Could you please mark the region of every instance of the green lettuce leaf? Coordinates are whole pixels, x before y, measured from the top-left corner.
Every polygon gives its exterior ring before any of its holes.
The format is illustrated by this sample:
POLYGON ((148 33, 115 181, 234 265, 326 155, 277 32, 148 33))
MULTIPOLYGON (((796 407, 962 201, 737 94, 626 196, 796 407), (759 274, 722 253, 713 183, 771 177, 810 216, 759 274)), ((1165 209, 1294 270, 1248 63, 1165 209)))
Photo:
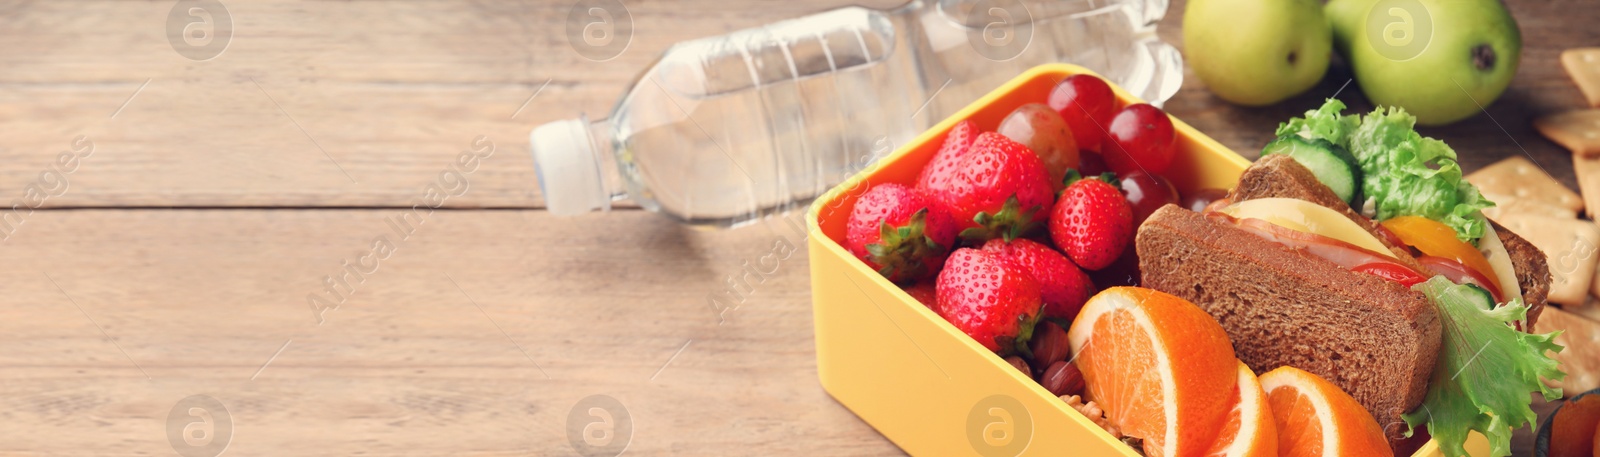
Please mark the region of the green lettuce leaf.
POLYGON ((1425 294, 1437 306, 1443 328, 1440 351, 1422 407, 1403 416, 1409 427, 1408 436, 1424 423, 1447 457, 1467 456, 1463 446, 1471 429, 1488 437, 1494 457, 1509 455, 1512 430, 1535 421, 1537 416, 1530 408, 1530 393, 1537 391, 1549 402, 1561 397, 1561 389, 1546 386, 1542 380, 1561 380, 1565 375, 1545 352, 1559 352, 1563 347, 1552 342, 1560 331, 1539 335, 1520 332, 1508 324, 1524 320, 1528 308, 1518 298, 1493 309, 1485 309, 1482 293, 1468 286, 1455 284, 1440 275, 1412 287, 1425 294))
POLYGON ((1340 113, 1347 107, 1340 100, 1330 98, 1318 109, 1306 112, 1305 118, 1293 118, 1288 122, 1280 124, 1276 132, 1278 136, 1297 134, 1307 139, 1324 139, 1333 144, 1348 148, 1349 143, 1348 139, 1350 135, 1359 126, 1359 116, 1345 116, 1340 113))
POLYGON ((1473 244, 1486 233, 1487 223, 1477 216, 1482 209, 1494 206, 1471 184, 1463 179, 1455 151, 1441 141, 1421 136, 1414 130, 1415 118, 1399 108, 1380 108, 1367 115, 1340 115, 1346 105, 1330 98, 1321 108, 1306 113, 1305 117, 1292 119, 1278 128, 1278 135, 1294 134, 1313 139, 1325 139, 1350 151, 1356 158, 1364 175, 1362 191, 1371 201, 1375 219, 1382 220, 1404 215, 1420 216, 1441 222, 1455 230, 1459 239, 1473 244))

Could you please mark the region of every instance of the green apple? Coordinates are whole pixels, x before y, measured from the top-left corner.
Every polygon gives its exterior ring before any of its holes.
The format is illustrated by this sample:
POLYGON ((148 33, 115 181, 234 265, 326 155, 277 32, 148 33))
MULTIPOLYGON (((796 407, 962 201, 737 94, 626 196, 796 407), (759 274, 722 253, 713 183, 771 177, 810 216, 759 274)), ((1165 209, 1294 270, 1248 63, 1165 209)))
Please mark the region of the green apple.
POLYGON ((1420 125, 1444 125, 1472 116, 1499 97, 1510 83, 1520 64, 1521 38, 1516 22, 1499 0, 1376 0, 1359 19, 1361 23, 1343 25, 1352 31, 1347 58, 1364 93, 1375 104, 1401 107, 1417 117, 1420 125))
POLYGON ((1348 55, 1352 38, 1355 32, 1359 31, 1366 21, 1366 14, 1378 0, 1330 0, 1324 7, 1325 14, 1332 28, 1334 41, 1337 50, 1344 55, 1348 55))
POLYGON ((1195 72, 1213 93, 1232 103, 1254 106, 1276 103, 1313 87, 1325 74, 1330 61, 1332 33, 1319 0, 1192 0, 1188 5, 1183 17, 1183 34, 1186 58, 1195 72))

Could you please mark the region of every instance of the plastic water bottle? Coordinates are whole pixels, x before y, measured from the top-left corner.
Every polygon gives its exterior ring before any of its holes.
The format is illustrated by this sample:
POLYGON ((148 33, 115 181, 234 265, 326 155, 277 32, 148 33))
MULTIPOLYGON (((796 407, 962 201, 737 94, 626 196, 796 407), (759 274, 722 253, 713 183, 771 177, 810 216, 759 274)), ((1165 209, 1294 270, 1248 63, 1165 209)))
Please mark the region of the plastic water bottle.
POLYGON ((1154 24, 1166 11, 1166 0, 916 1, 890 11, 847 7, 725 35, 675 44, 630 88, 607 117, 562 120, 539 126, 531 134, 532 151, 547 209, 558 216, 609 210, 613 202, 624 199, 692 225, 731 227, 802 206, 912 137, 1034 65, 1064 61, 1089 67, 1134 94, 1157 103, 1168 99, 1181 83, 1182 63, 1177 51, 1154 37, 1154 24))

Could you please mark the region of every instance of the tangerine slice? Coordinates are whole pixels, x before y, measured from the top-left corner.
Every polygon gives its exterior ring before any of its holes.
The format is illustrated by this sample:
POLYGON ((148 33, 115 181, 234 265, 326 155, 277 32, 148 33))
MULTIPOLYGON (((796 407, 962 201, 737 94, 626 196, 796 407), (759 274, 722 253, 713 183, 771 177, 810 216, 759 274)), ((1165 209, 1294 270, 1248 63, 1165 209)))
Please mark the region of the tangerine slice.
POLYGON ((1274 420, 1264 392, 1255 374, 1248 366, 1241 362, 1238 366, 1239 375, 1234 397, 1235 405, 1224 423, 1216 441, 1207 457, 1274 457, 1278 455, 1278 434, 1274 420))
POLYGON ((1087 302, 1067 334, 1077 364, 1084 376, 1087 398, 1097 402, 1123 434, 1144 440, 1144 451, 1151 457, 1200 456, 1210 448, 1234 405, 1233 397, 1238 379, 1238 361, 1224 329, 1202 309, 1178 297, 1149 289, 1117 286, 1101 292, 1087 302))
POLYGON ((1393 456, 1382 429, 1371 415, 1349 395, 1333 384, 1313 374, 1297 368, 1284 366, 1260 376, 1259 380, 1264 390, 1278 430, 1278 454, 1282 457, 1393 456))

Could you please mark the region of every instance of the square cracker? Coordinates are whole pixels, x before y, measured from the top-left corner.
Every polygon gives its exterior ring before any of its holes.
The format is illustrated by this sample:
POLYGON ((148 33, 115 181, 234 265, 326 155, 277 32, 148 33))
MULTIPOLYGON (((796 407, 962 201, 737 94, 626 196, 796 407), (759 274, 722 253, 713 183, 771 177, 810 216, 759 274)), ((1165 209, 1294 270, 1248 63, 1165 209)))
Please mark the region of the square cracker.
POLYGON ((1519 216, 1500 222, 1513 232, 1525 238, 1546 255, 1552 278, 1548 301, 1569 306, 1583 306, 1586 302, 1591 283, 1595 276, 1597 255, 1600 250, 1600 228, 1593 222, 1585 220, 1534 216, 1519 216))
POLYGON ((1575 213, 1584 207, 1584 201, 1574 192, 1544 172, 1540 167, 1522 155, 1516 155, 1497 162, 1465 176, 1466 180, 1475 185, 1483 193, 1537 201, 1555 207, 1566 208, 1575 213))
POLYGON ((1600 110, 1591 109, 1565 112, 1542 116, 1533 120, 1534 127, 1552 141, 1566 148, 1578 156, 1593 156, 1600 155, 1600 110))
POLYGON ((1600 107, 1600 48, 1576 48, 1563 51, 1560 57, 1561 62, 1567 73, 1571 77, 1592 107, 1600 107))
POLYGON ((1600 323, 1555 307, 1547 307, 1542 312, 1532 332, 1542 334, 1562 329, 1563 334, 1556 337, 1554 341, 1565 348, 1552 356, 1560 365, 1560 369, 1566 373, 1566 377, 1559 383, 1548 383, 1560 386, 1567 397, 1600 387, 1600 323))
POLYGON ((1558 218, 1577 218, 1576 213, 1572 209, 1554 206, 1540 200, 1488 193, 1483 193, 1485 198, 1496 203, 1496 206, 1483 209, 1483 214, 1492 220, 1503 223, 1503 218, 1511 218, 1528 215, 1558 218))
POLYGON ((1591 295, 1586 305, 1577 307, 1571 306, 1567 306, 1562 308, 1565 312, 1579 316, 1595 322, 1600 322, 1600 298, 1591 295))
POLYGON ((1588 214, 1591 218, 1600 213, 1600 156, 1594 157, 1585 157, 1573 155, 1574 170, 1588 214))

